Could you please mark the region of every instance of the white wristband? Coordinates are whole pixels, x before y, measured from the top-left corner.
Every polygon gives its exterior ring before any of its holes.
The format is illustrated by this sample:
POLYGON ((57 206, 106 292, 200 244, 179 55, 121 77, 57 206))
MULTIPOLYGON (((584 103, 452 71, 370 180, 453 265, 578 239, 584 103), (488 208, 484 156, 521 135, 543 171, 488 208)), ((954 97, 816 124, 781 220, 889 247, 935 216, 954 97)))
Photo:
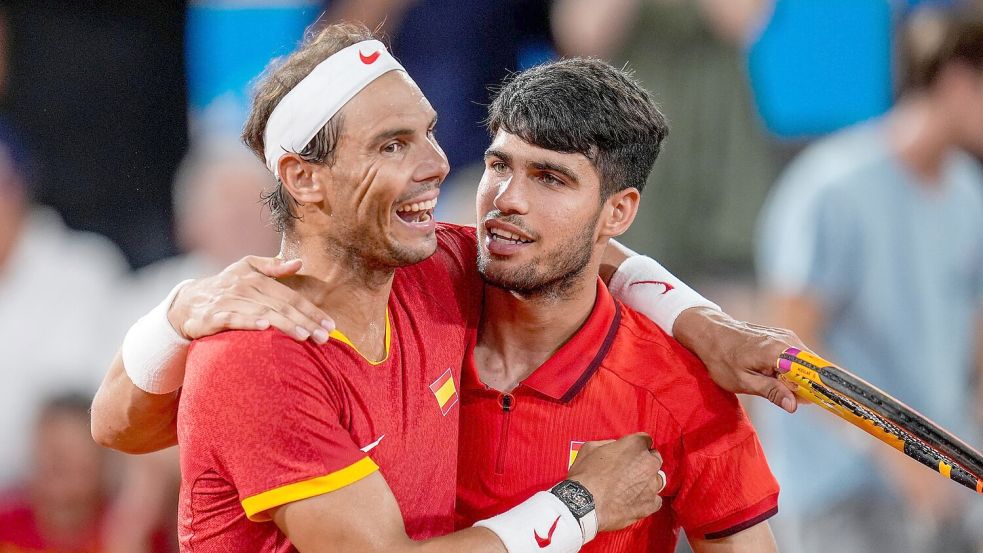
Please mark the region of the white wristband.
POLYGON ((182 386, 185 368, 185 362, 190 341, 178 334, 168 321, 167 312, 181 288, 192 280, 187 280, 178 284, 161 303, 137 321, 128 331, 123 341, 121 352, 125 370, 131 381, 139 388, 149 393, 162 394, 173 392, 182 386))
POLYGON ((562 501, 550 492, 542 491, 537 493, 524 502, 497 516, 476 522, 473 526, 487 528, 496 534, 504 544, 509 553, 577 553, 585 542, 583 531, 576 518, 562 501))
POLYGON ((608 287, 613 296, 635 310, 645 315, 669 335, 673 336, 673 325, 680 312, 693 307, 708 307, 719 311, 720 307, 704 298, 672 274, 652 258, 645 256, 632 256, 625 260, 612 276, 608 287))

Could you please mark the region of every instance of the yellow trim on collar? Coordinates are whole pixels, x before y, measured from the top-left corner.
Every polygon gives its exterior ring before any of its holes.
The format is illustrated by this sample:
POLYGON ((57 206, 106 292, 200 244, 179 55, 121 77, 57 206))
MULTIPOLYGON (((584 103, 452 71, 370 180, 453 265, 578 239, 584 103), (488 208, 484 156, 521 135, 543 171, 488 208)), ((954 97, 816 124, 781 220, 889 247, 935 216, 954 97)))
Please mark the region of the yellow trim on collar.
POLYGON ((385 344, 385 354, 382 359, 375 361, 369 359, 359 351, 357 347, 352 343, 350 339, 339 330, 337 328, 331 331, 330 338, 337 340, 349 346, 364 360, 371 365, 378 365, 384 363, 388 358, 390 353, 391 335, 390 315, 387 307, 386 313, 384 346, 385 344))

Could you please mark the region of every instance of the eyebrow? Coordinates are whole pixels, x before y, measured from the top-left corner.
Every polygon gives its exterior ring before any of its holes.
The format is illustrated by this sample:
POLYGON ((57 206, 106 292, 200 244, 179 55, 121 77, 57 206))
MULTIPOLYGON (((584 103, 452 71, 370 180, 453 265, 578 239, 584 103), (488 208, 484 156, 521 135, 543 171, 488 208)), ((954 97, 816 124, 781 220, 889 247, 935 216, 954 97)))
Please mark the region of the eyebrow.
POLYGON ((488 148, 484 154, 484 158, 486 159, 490 157, 496 157, 502 160, 507 163, 512 163, 512 157, 503 151, 492 148, 488 148))
POLYGON ((550 162, 531 162, 527 165, 540 171, 551 171, 559 173, 565 176, 574 184, 579 184, 579 180, 572 171, 568 168, 566 166, 550 162))
MULTIPOLYGON (((401 136, 413 134, 416 130, 408 128, 395 128, 393 129, 389 129, 382 131, 374 136, 371 141, 372 144, 376 144, 401 136)), ((432 129, 436 125, 437 119, 436 113, 429 124, 428 129, 432 129)))
MULTIPOLYGON (((567 178, 574 184, 579 184, 579 180, 571 169, 563 165, 546 161, 539 162, 530 162, 526 165, 533 169, 541 171, 551 171, 559 173, 563 175, 567 178)), ((485 151, 484 158, 487 159, 490 157, 496 157, 509 164, 512 164, 512 156, 500 150, 493 148, 489 148, 485 151)))
POLYGON ((414 131, 408 128, 398 128, 394 129, 387 129, 373 136, 370 144, 377 144, 399 136, 405 136, 413 133, 414 131))

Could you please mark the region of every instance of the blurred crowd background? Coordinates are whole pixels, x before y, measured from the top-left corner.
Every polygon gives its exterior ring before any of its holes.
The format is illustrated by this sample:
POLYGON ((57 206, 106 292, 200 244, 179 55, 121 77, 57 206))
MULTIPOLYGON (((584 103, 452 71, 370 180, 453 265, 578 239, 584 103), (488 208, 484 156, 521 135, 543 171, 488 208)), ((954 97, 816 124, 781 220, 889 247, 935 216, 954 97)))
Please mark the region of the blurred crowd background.
MULTIPOLYGON (((562 56, 596 56, 631 69, 653 94, 671 121, 671 133, 650 180, 638 218, 624 242, 658 259, 738 318, 792 328, 819 352, 870 380, 980 447, 983 362, 983 170, 983 21, 980 2, 892 0, 221 0, 141 2, 28 0, 0 2, 0 441, 0 552, 175 552, 176 457, 173 451, 131 458, 101 450, 89 437, 87 406, 126 329, 182 279, 213 273, 245 254, 275 255, 279 244, 258 199, 272 179, 262 164, 240 147, 237 136, 249 108, 250 83, 274 57, 291 52, 307 29, 342 19, 381 28, 390 46, 441 115, 437 135, 452 164, 437 213, 445 220, 473 224, 473 200, 488 136, 481 124, 490 88, 511 72, 562 56)), ((983 552, 983 501, 809 407, 790 417, 760 401, 748 402, 783 490, 774 528, 783 552, 983 552)))

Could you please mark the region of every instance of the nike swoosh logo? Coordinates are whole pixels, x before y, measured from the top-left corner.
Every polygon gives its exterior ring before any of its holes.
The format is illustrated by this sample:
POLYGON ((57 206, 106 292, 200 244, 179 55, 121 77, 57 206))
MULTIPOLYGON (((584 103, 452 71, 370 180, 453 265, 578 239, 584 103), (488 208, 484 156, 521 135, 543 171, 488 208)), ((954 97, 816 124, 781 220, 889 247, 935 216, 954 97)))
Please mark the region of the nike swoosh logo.
POLYGON ((378 59, 380 55, 379 50, 369 55, 366 55, 359 51, 359 57, 362 62, 367 65, 371 65, 373 63, 378 59))
POLYGON ((662 285, 664 288, 662 295, 666 294, 675 288, 672 285, 666 282, 660 281, 636 281, 638 282, 631 283, 630 286, 641 284, 645 284, 662 285))
POLYGON ((366 453, 375 448, 382 440, 386 436, 383 433, 378 439, 371 443, 361 448, 361 451, 366 453))
POLYGON ((539 536, 537 531, 534 528, 534 536, 539 547, 544 548, 548 547, 551 543, 552 537, 557 527, 560 516, 557 516, 549 530, 547 537, 543 538, 539 536))

